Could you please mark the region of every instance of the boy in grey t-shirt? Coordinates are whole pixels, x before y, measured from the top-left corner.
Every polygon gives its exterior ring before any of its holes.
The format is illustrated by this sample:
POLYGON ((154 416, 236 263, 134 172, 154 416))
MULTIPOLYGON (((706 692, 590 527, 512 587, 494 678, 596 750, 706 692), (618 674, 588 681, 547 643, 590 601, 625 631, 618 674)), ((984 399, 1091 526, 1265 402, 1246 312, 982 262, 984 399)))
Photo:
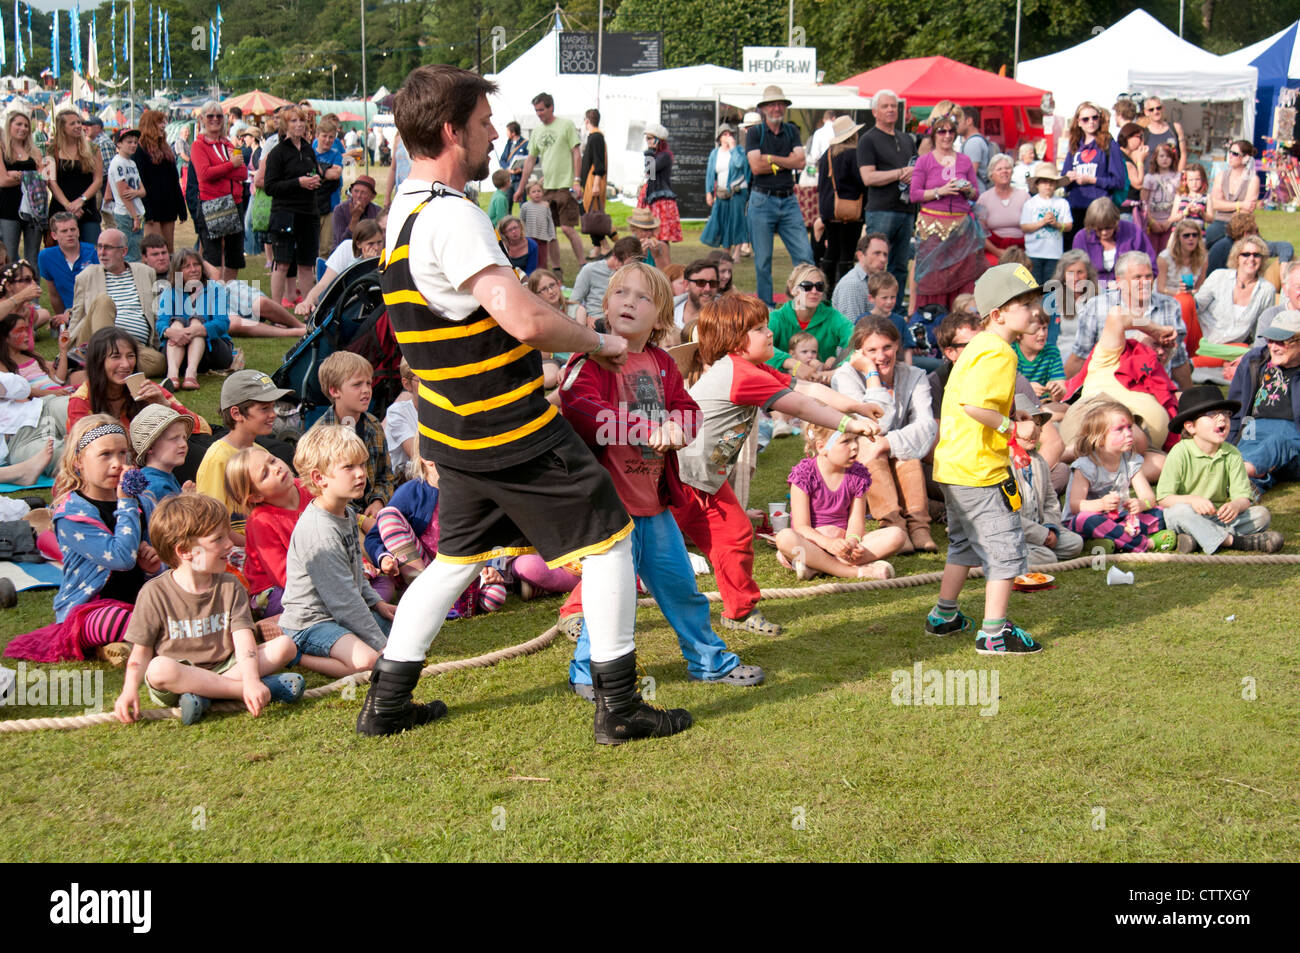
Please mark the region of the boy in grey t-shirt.
POLYGON ((280 625, 299 647, 299 658, 306 667, 337 677, 372 668, 386 642, 396 606, 383 602, 364 576, 356 515, 347 503, 361 497, 366 490, 368 452, 362 440, 350 429, 339 425, 316 425, 298 442, 293 465, 316 498, 301 514, 291 536, 286 562, 286 581, 280 625))
POLYGON ((128 237, 127 261, 140 261, 140 248, 145 210, 143 199, 145 193, 137 167, 132 158, 137 150, 139 139, 139 130, 129 129, 120 131, 117 138, 117 155, 112 159, 106 172, 113 203, 112 208, 116 227, 128 237))

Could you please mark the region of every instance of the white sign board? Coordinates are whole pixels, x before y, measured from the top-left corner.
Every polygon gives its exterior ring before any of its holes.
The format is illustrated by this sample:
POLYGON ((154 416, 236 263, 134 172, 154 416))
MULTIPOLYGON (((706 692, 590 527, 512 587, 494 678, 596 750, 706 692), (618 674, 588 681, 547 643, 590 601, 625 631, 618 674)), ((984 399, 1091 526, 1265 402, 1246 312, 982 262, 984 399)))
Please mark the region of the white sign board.
POLYGON ((744 46, 742 68, 744 73, 763 78, 784 79, 795 79, 808 83, 816 83, 817 76, 816 47, 768 47, 744 46))

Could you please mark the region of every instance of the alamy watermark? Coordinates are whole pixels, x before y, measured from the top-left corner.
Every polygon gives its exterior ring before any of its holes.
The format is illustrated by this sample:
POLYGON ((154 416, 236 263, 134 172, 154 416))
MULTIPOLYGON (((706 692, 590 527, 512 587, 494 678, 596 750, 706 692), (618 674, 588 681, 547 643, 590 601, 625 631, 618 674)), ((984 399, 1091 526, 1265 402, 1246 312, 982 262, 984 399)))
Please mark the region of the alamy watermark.
POLYGON ((891 675, 892 684, 891 701, 895 706, 978 706, 980 716, 992 716, 997 714, 999 706, 999 669, 961 670, 923 669, 922 662, 916 662, 911 670, 894 670, 891 675))
POLYGON ((83 708, 87 714, 104 712, 104 672, 100 669, 64 669, 28 668, 25 662, 19 662, 10 679, 8 670, 0 671, 0 705, 20 707, 30 706, 83 708))

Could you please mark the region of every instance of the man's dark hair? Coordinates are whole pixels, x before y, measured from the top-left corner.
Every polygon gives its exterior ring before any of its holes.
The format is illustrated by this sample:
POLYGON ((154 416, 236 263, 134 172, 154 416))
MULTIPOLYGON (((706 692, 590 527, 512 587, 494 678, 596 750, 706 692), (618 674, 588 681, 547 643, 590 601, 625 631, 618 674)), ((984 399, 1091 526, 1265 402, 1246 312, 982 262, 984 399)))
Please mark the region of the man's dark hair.
POLYGON ((554 99, 549 93, 543 92, 536 95, 531 101, 532 105, 543 105, 549 109, 554 109, 554 99))
POLYGON ((142 253, 148 249, 156 247, 167 248, 166 239, 160 233, 151 233, 143 236, 140 241, 140 249, 142 253))
POLYGON ((394 114, 398 131, 410 154, 415 157, 438 158, 449 144, 444 139, 443 126, 449 124, 458 130, 466 127, 481 98, 497 91, 497 85, 470 71, 446 65, 420 66, 409 74, 395 97, 394 114))
POLYGON ((96 126, 103 128, 104 124, 103 120, 98 116, 93 114, 82 123, 87 126, 96 126))
POLYGON ((231 119, 242 119, 243 115, 242 108, 235 106, 231 106, 228 110, 231 119))
POLYGON ((590 122, 593 127, 598 127, 600 122, 600 114, 599 110, 595 108, 590 108, 585 113, 585 118, 590 122))
POLYGON ((717 266, 716 261, 706 258, 700 258, 693 261, 685 267, 683 275, 688 280, 697 274, 705 270, 712 270, 717 272, 717 266))
POLYGON ((640 240, 634 237, 629 236, 620 239, 613 244, 611 253, 624 263, 642 260, 643 251, 640 240))
POLYGON ((723 249, 715 249, 706 256, 708 260, 716 262, 721 261, 726 261, 734 264, 734 260, 727 250, 723 249))
POLYGON ((863 235, 857 244, 856 251, 865 255, 872 241, 877 240, 884 242, 887 247, 891 247, 888 238, 884 233, 878 232, 871 232, 863 235))
POLYGON ((978 130, 982 127, 980 125, 981 115, 979 107, 973 106, 961 106, 964 117, 970 120, 978 130))
POLYGON ((954 346, 957 331, 962 328, 966 328, 976 331, 983 330, 983 321, 977 316, 965 311, 954 311, 944 317, 936 331, 936 341, 942 351, 954 346))
POLYGON ((522 131, 518 122, 511 121, 506 124, 507 131, 516 135, 522 135, 522 131))

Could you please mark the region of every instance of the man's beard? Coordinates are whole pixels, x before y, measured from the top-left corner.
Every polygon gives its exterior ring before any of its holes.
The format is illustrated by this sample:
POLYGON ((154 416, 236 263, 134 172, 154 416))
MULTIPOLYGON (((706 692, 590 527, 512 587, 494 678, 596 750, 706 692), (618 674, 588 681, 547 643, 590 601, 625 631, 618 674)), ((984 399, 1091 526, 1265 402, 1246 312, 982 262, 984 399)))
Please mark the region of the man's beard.
POLYGON ((468 182, 477 182, 487 178, 490 173, 490 156, 486 155, 478 159, 477 163, 468 168, 466 177, 468 182))

